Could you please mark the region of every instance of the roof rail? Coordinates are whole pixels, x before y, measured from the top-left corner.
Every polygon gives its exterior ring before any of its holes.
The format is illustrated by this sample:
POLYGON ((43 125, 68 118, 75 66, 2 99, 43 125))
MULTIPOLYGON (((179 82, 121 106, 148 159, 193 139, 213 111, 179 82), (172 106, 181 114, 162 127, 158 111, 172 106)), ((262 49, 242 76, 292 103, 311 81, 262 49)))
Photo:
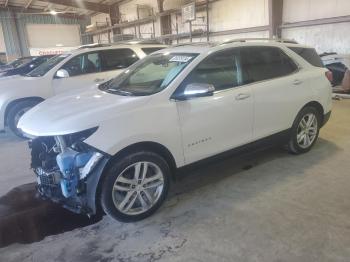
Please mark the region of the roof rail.
POLYGON ((170 47, 174 47, 189 46, 207 46, 207 45, 211 46, 215 46, 217 44, 214 42, 184 42, 186 43, 181 43, 173 45, 170 47))
POLYGON ((222 44, 226 44, 238 42, 256 41, 270 41, 274 42, 287 43, 298 44, 298 42, 292 39, 273 38, 236 38, 238 39, 233 39, 227 40, 221 43, 222 44))
POLYGON ((155 39, 131 39, 129 40, 123 40, 117 41, 111 44, 164 44, 155 39))
POLYGON ((95 44, 91 44, 83 45, 79 46, 77 49, 94 48, 105 47, 112 46, 109 44, 105 44, 93 43, 95 44))

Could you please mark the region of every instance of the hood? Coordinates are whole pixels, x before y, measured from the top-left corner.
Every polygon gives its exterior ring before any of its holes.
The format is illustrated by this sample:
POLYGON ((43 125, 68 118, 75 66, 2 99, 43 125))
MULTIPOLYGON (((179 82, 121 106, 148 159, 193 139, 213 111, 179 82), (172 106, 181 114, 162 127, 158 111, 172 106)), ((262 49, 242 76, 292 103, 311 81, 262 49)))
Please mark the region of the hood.
POLYGON ((70 134, 98 126, 101 122, 110 120, 114 118, 119 114, 128 110, 131 110, 144 104, 149 100, 149 97, 144 97, 122 96, 108 93, 100 90, 96 87, 84 91, 81 89, 74 92, 65 93, 51 98, 41 103, 24 114, 19 121, 18 126, 24 132, 33 136, 49 136, 70 134))
POLYGON ((11 88, 26 87, 29 85, 37 86, 38 82, 37 81, 41 80, 41 77, 29 77, 18 75, 13 75, 9 76, 5 76, 0 78, 0 92, 5 91, 5 89, 11 88))

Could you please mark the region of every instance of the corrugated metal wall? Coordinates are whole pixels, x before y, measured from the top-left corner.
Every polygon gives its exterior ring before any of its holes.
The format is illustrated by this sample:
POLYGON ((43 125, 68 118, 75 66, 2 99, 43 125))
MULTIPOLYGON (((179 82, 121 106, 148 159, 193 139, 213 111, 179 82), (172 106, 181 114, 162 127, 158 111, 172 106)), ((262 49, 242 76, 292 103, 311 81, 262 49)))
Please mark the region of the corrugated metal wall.
MULTIPOLYGON (((81 19, 61 17, 44 15, 30 15, 16 14, 12 12, 8 11, 0 11, 0 22, 2 26, 4 37, 7 54, 9 58, 29 55, 28 43, 27 36, 26 28, 26 24, 76 24, 80 25, 81 32, 84 32, 85 26, 90 23, 90 19, 83 20, 81 19)), ((81 40, 83 44, 92 43, 91 37, 84 37, 81 40)))

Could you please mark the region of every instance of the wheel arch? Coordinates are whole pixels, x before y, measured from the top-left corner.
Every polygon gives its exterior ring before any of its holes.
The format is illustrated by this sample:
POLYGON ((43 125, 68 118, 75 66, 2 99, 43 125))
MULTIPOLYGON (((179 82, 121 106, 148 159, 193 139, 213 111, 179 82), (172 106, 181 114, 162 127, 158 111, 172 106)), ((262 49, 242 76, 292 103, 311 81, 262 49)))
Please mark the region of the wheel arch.
POLYGON ((310 101, 312 102, 309 102, 303 106, 303 107, 299 112, 306 107, 312 107, 316 109, 320 114, 321 119, 321 123, 323 123, 324 115, 324 109, 320 102, 314 101, 310 101))
POLYGON ((144 142, 138 142, 130 145, 118 151, 115 155, 111 156, 107 163, 105 165, 101 173, 96 187, 95 194, 94 199, 95 197, 95 204, 96 210, 100 211, 102 210, 100 204, 101 187, 107 170, 108 170, 113 162, 114 161, 127 155, 131 153, 143 151, 150 151, 158 154, 163 157, 169 165, 171 172, 171 177, 174 181, 175 177, 175 172, 177 168, 175 159, 169 149, 163 145, 159 143, 150 141, 146 141, 144 142))
POLYGON ((175 159, 169 149, 163 145, 159 143, 150 141, 146 141, 144 142, 140 142, 132 144, 124 148, 116 153, 110 160, 114 159, 119 158, 131 153, 141 151, 150 151, 158 154, 163 157, 167 162, 168 163, 171 170, 172 171, 176 169, 176 163, 175 159))
POLYGON ((16 103, 24 101, 36 101, 40 102, 44 101, 44 98, 40 97, 36 97, 35 96, 31 97, 19 98, 11 101, 6 107, 4 117, 4 123, 6 127, 8 120, 8 114, 10 110, 16 103))

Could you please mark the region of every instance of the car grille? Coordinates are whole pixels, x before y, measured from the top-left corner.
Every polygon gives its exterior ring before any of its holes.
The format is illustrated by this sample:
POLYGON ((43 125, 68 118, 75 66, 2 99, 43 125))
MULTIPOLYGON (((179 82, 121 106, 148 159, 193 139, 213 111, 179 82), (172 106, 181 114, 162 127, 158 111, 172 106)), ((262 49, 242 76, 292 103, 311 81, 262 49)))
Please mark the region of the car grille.
POLYGON ((45 171, 41 168, 37 168, 36 171, 37 176, 38 184, 44 186, 57 186, 60 180, 60 174, 58 171, 48 172, 45 171))

